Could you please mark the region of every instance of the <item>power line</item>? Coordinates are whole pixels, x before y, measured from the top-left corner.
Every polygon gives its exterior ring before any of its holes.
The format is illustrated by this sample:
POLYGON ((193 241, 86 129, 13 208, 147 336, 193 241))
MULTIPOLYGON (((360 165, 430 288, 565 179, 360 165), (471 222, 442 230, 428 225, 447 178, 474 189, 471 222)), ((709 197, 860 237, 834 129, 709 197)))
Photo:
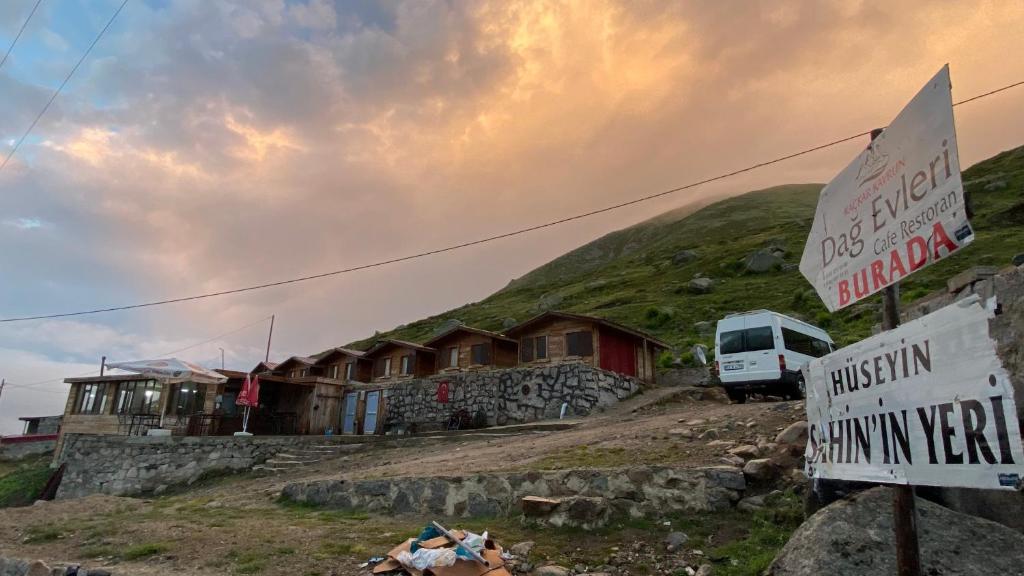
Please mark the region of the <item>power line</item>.
POLYGON ((37 0, 32 9, 18 31, 0 62, 0 69, 5 64, 18 41, 41 3, 42 0, 37 0))
MULTIPOLYGON (((198 300, 252 291, 303 282, 359 271, 426 257, 524 234, 623 208, 728 178, 808 154, 843 143, 870 135, 870 130, 829 142, 688 184, 583 213, 536 225, 500 234, 437 249, 363 265, 289 279, 233 289, 143 303, 71 312, 7 318, 0 319, 0 323, 61 318, 137 309, 198 300)), ((953 104, 957 106, 1023 85, 1023 80, 953 104)))
MULTIPOLYGON (((203 345, 208 344, 256 325, 265 322, 272 317, 268 316, 255 321, 232 330, 182 348, 158 354, 158 356, 169 356, 198 347, 203 345)), ((6 385, 19 388, 33 388, 45 384, 62 381, 65 378, 61 377, 22 384, 13 384, 9 382, 6 385)), ((94 375, 100 371, 94 370, 72 377, 82 377, 94 375)), ((64 393, 64 391, 48 390, 40 389, 40 391, 59 393, 64 393)))
POLYGON ((0 171, 4 168, 45 113, 96 45, 112 24, 118 15, 127 4, 128 0, 123 1, 83 54, 58 87, 18 141, 17 141, 0 166, 0 171))

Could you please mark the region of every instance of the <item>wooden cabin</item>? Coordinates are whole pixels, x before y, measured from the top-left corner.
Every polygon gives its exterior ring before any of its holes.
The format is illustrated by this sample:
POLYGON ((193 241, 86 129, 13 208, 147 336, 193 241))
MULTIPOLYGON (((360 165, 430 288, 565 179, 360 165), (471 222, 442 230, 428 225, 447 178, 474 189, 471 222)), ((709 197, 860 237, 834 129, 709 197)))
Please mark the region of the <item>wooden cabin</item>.
POLYGON ((318 375, 319 369, 314 368, 316 360, 312 358, 300 356, 293 356, 278 364, 273 368, 272 373, 281 377, 294 379, 318 375))
POLYGON ((372 378, 372 363, 364 357, 364 352, 341 347, 337 347, 320 355, 314 364, 317 370, 323 377, 344 382, 369 382, 372 378))
POLYGON ((456 326, 424 343, 424 345, 437 351, 436 372, 446 373, 478 369, 508 368, 516 366, 518 358, 518 342, 500 334, 466 326, 456 326))
POLYGON ((372 362, 372 382, 385 382, 429 376, 435 372, 436 358, 436 351, 432 348, 409 342, 393 339, 385 339, 380 341, 362 356, 372 362))
POLYGON ((643 381, 653 383, 656 377, 656 362, 658 351, 670 348, 667 344, 646 333, 600 318, 561 312, 546 312, 507 330, 506 335, 517 340, 519 344, 519 366, 536 366, 569 362, 582 362, 602 369, 637 378, 643 381))

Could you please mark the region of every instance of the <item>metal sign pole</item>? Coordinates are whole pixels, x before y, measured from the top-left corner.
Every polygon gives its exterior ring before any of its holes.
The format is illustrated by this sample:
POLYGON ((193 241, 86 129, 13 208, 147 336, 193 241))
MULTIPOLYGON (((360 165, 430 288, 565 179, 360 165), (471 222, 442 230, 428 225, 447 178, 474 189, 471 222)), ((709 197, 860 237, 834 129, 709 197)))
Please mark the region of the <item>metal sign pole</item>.
MULTIPOLYGON (((907 484, 893 485, 893 514, 896 550, 897 554, 897 576, 922 576, 917 526, 916 505, 913 486, 907 484)), ((899 283, 895 283, 883 289, 882 298, 882 331, 897 329, 900 323, 899 302, 899 283)), ((872 142, 882 133, 883 129, 874 129, 871 133, 872 142)))

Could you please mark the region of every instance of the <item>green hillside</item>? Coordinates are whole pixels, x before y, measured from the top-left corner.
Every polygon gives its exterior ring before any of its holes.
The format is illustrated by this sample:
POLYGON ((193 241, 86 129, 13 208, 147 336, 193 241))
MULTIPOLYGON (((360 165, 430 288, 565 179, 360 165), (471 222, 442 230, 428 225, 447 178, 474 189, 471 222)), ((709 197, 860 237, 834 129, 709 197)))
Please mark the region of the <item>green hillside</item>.
MULTIPOLYGON (((607 235, 566 254, 516 280, 484 300, 406 325, 381 335, 422 342, 440 327, 454 321, 498 331, 512 321, 521 321, 547 308, 599 316, 645 329, 674 345, 687 346, 697 342, 711 342, 713 324, 726 313, 763 308, 798 316, 828 329, 838 343, 845 345, 869 335, 872 326, 879 321, 880 302, 878 296, 831 315, 796 268, 814 215, 820 184, 784 185, 733 197, 696 210, 680 209, 607 235), (756 273, 747 270, 746 259, 757 251, 770 251, 783 257, 768 272, 756 273), (697 275, 715 280, 710 293, 696 293, 688 285, 697 275)), ((976 241, 958 255, 915 274, 900 289, 906 303, 945 286, 946 278, 972 265, 1009 266, 1014 255, 1024 251, 1024 146, 977 164, 964 172, 963 178, 975 212, 976 241)), ((372 339, 352 344, 365 347, 372 339)))

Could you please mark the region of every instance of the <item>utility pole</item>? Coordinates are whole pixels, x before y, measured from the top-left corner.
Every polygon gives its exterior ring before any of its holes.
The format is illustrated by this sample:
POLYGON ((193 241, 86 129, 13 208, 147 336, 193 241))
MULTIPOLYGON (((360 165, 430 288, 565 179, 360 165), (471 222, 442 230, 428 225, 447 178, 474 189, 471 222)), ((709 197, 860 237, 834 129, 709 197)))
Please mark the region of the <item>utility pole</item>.
POLYGON ((265 361, 269 362, 269 356, 271 344, 273 330, 275 318, 275 314, 271 316, 271 321, 269 330, 268 337, 266 352, 265 361))
POLYGON ((106 356, 102 356, 101 360, 100 377, 104 376, 105 370, 105 366, 106 356))
POLYGON ((225 352, 223 348, 219 348, 221 355, 221 369, 224 370, 225 368, 225 352))
POLYGON ((0 380, 0 398, 2 398, 2 394, 5 384, 5 378, 1 379, 0 380))
MULTIPOLYGON (((893 510, 894 528, 897 557, 897 575, 902 576, 922 576, 917 526, 916 504, 913 486, 908 484, 893 485, 893 510)), ((899 283, 894 283, 883 290, 882 297, 882 331, 897 329, 900 323, 899 300, 899 283)), ((872 142, 882 133, 884 129, 876 129, 871 132, 872 142)))

